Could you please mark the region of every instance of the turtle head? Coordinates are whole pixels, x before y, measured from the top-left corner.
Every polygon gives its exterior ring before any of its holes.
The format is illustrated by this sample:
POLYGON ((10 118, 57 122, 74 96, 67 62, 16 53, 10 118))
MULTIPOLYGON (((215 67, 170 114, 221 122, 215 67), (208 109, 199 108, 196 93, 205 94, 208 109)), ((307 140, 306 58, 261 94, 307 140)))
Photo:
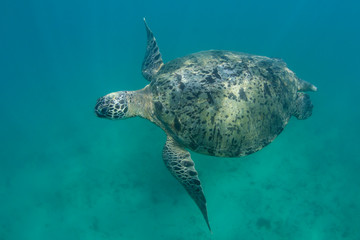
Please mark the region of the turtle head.
POLYGON ((117 92, 111 93, 99 98, 97 101, 95 108, 95 112, 98 117, 103 118, 114 119, 112 120, 120 119, 124 119, 135 116, 132 114, 130 114, 128 103, 129 99, 128 100, 130 94, 126 91, 121 91, 117 92))

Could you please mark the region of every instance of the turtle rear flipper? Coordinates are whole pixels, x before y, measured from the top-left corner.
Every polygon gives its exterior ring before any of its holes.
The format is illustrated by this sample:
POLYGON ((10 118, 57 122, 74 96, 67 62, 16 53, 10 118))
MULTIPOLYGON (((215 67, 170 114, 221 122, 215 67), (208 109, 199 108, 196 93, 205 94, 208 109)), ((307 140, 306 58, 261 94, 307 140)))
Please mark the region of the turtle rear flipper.
POLYGON ((314 85, 306 81, 302 80, 298 78, 299 83, 298 87, 298 91, 305 92, 310 91, 315 92, 317 91, 317 87, 314 85))
POLYGON ((306 119, 312 115, 313 104, 312 103, 308 94, 300 92, 297 93, 297 99, 296 97, 294 111, 292 115, 296 117, 297 119, 302 120, 306 119))
POLYGON ((145 78, 149 81, 151 81, 153 76, 159 71, 164 64, 155 38, 152 32, 148 26, 144 17, 144 21, 147 33, 147 46, 146 50, 145 57, 142 64, 142 73, 145 78))

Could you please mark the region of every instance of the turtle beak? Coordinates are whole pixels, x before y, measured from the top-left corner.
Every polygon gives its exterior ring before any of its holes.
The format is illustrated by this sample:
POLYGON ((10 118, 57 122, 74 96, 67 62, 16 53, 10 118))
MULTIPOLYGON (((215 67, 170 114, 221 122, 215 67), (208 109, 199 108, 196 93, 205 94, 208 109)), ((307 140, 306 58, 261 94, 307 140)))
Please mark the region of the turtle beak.
POLYGON ((95 107, 95 115, 96 113, 97 117, 102 118, 106 118, 107 107, 104 107, 103 105, 104 101, 104 97, 102 97, 98 99, 95 107))

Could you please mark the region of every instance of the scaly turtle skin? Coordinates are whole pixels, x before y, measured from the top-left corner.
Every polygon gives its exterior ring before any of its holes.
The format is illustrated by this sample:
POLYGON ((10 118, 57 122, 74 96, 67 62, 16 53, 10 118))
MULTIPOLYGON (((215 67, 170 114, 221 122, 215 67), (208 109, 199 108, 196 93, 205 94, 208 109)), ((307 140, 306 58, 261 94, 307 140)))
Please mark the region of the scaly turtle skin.
POLYGON ((238 157, 248 155, 261 149, 271 142, 283 129, 292 115, 299 119, 306 119, 311 115, 313 106, 308 95, 303 91, 316 91, 316 87, 309 83, 301 80, 289 69, 283 61, 266 57, 228 51, 220 51, 214 50, 201 52, 173 60, 164 65, 155 38, 145 22, 148 40, 146 53, 142 68, 143 76, 151 82, 143 89, 134 92, 124 91, 111 93, 99 99, 94 110, 98 116, 113 119, 125 119, 130 117, 139 116, 150 120, 163 129, 167 135, 167 141, 163 150, 163 159, 168 169, 185 188, 201 210, 210 230, 206 207, 206 202, 198 175, 189 152, 185 148, 200 153, 214 156, 229 157, 238 157))

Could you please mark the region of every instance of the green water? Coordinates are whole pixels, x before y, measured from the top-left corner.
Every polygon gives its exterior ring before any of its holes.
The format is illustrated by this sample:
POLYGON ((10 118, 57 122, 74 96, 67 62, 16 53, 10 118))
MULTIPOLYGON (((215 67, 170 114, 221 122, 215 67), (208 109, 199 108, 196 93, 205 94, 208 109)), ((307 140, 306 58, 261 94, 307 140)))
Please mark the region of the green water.
POLYGON ((48 1, 4 0, 0 8, 0 98, 1 102, 0 137, 0 240, 45 239, 194 239, 295 240, 302 239, 327 240, 332 239, 360 240, 360 169, 359 144, 360 30, 359 3, 355 1, 230 1, 94 1, 48 1), (223 49, 282 58, 299 77, 316 85, 319 91, 310 95, 314 105, 313 116, 303 122, 293 118, 280 136, 266 148, 247 157, 230 159, 211 157, 192 153, 207 198, 209 217, 213 233, 209 232, 200 212, 192 200, 166 169, 161 158, 161 153, 166 137, 162 130, 146 120, 136 118, 123 121, 108 121, 96 118, 93 109, 98 97, 114 91, 140 89, 149 83, 142 77, 140 69, 145 50, 146 37, 142 19, 144 15, 155 34, 164 60, 168 61, 194 52, 210 49, 223 49))

